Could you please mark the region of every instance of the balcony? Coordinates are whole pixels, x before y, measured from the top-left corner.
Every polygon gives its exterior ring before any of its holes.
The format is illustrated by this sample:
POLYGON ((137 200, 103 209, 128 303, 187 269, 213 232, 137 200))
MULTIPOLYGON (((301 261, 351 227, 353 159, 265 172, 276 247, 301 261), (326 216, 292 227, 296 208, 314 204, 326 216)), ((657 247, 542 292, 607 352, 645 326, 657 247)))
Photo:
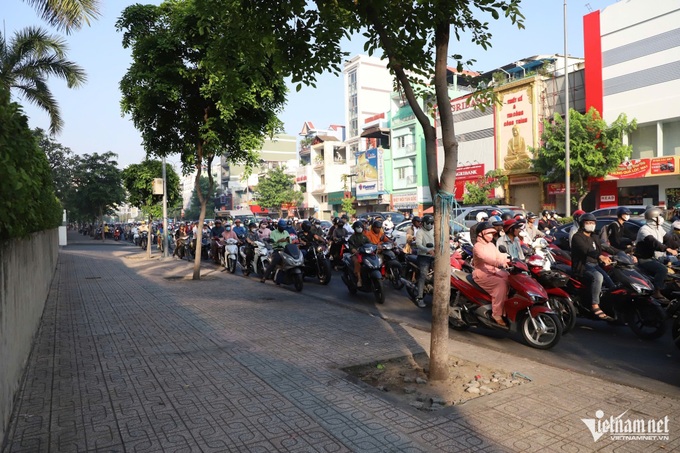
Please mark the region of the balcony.
POLYGON ((305 146, 300 146, 299 154, 300 156, 309 155, 311 151, 311 146, 309 145, 303 145, 305 146))
POLYGON ((311 192, 313 194, 324 194, 326 190, 324 184, 320 184, 315 187, 314 188, 311 192))
POLYGON ((410 175, 406 177, 406 181, 407 185, 413 185, 417 183, 417 176, 415 175, 410 175))

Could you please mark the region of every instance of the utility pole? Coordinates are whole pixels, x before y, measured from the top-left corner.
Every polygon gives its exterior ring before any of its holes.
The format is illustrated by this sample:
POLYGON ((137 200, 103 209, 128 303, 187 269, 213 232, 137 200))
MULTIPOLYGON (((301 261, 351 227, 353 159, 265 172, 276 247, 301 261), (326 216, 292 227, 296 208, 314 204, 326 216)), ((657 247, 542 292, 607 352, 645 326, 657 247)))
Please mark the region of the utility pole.
POLYGON ((163 190, 163 249, 163 259, 166 259, 168 256, 168 234, 167 227, 168 229, 167 216, 167 192, 166 169, 166 160, 164 156, 162 159, 162 168, 163 190))
POLYGON ((571 195, 570 180, 570 133, 569 110, 569 86, 568 73, 567 18, 567 0, 564 0, 564 69, 565 81, 564 85, 565 101, 565 197, 566 201, 565 216, 569 217, 571 214, 571 203, 570 199, 571 195))

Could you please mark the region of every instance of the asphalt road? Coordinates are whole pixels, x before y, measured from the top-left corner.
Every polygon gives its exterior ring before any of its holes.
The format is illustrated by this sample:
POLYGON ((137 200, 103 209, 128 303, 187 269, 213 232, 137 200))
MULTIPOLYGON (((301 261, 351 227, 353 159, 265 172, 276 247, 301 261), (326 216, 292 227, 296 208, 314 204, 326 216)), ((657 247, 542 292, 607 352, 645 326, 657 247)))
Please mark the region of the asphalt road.
MULTIPOLYGON (((662 394, 677 396, 680 392, 680 351, 672 344, 669 319, 667 333, 661 339, 650 341, 641 340, 626 326, 613 326, 606 323, 578 318, 575 329, 563 337, 558 345, 549 351, 534 349, 524 344, 519 334, 510 336, 504 333, 488 329, 475 328, 465 332, 449 329, 449 335, 457 340, 486 347, 565 369, 662 394)), ((372 293, 350 294, 340 278, 340 272, 334 271, 332 279, 328 286, 323 286, 309 277, 305 279, 305 286, 299 297, 314 303, 320 300, 342 305, 348 308, 363 311, 369 314, 429 331, 431 323, 431 312, 429 308, 420 309, 413 304, 404 289, 398 291, 391 288, 390 282, 385 282, 386 300, 383 305, 375 305, 372 293)), ((268 281, 274 291, 294 291, 292 287, 277 287, 268 281)), ((240 275, 232 275, 228 278, 235 278, 240 275)))

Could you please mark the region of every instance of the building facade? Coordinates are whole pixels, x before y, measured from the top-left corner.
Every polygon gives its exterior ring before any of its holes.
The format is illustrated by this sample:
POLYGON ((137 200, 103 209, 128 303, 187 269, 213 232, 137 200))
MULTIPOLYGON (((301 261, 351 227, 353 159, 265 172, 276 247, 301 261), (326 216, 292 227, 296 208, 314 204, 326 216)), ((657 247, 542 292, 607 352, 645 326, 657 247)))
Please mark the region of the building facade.
POLYGON ((601 112, 604 120, 609 124, 624 112, 629 120, 636 119, 639 127, 627 138, 633 150, 631 159, 594 186, 594 208, 630 204, 674 206, 680 202, 680 163, 677 158, 680 154, 680 3, 676 0, 659 0, 652 2, 641 0, 630 0, 616 3, 600 11, 592 12, 584 17, 584 40, 586 64, 586 103, 601 112))

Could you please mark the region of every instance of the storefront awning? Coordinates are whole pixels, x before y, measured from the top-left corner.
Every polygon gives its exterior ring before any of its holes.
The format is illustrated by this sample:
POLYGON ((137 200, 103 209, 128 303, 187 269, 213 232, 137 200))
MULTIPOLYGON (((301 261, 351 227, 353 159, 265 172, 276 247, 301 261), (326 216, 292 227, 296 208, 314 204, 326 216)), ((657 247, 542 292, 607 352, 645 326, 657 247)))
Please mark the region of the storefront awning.
POLYGON ((375 138, 377 139, 387 137, 390 133, 390 129, 386 128, 382 128, 378 126, 373 126, 364 130, 361 134, 361 138, 375 138))

